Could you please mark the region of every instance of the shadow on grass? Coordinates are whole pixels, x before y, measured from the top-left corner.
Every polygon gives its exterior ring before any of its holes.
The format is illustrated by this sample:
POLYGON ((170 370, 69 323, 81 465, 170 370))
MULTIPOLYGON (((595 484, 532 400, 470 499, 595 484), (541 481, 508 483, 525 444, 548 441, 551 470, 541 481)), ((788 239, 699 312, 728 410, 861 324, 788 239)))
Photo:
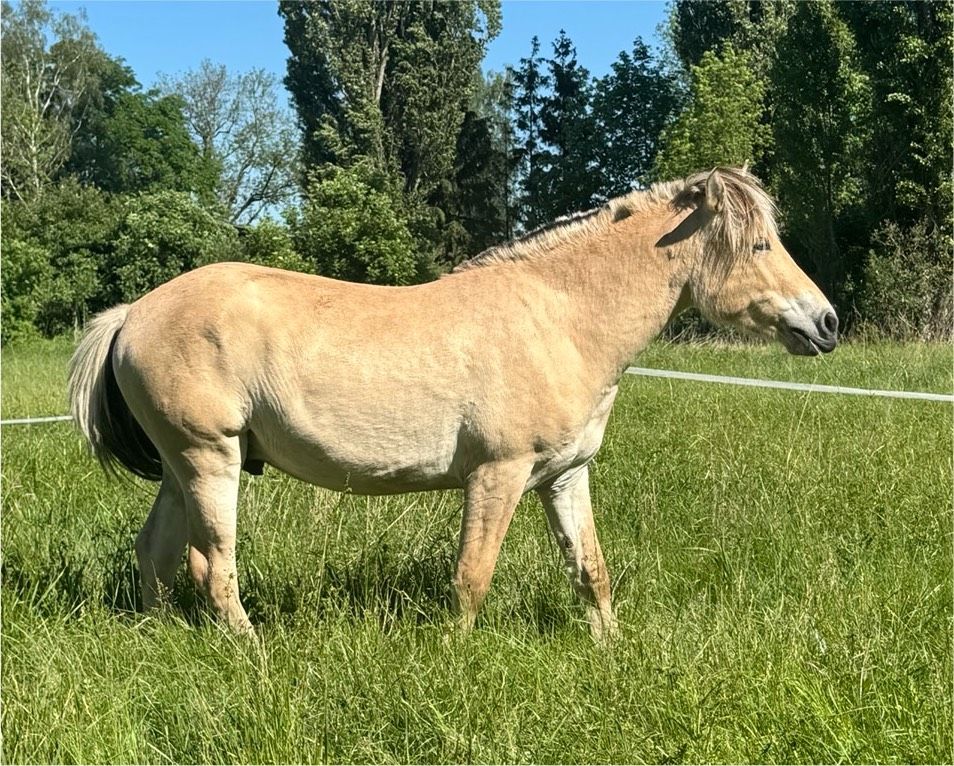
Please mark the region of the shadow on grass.
MULTIPOLYGON (((382 623, 400 619, 427 622, 437 621, 448 606, 454 558, 449 550, 437 550, 419 558, 392 556, 386 545, 375 547, 346 563, 326 562, 317 572, 303 561, 300 572, 263 573, 255 567, 243 567, 240 576, 243 601, 254 622, 267 623, 307 611, 319 617, 340 613, 363 618, 378 614, 382 623)), ((117 615, 142 611, 139 570, 130 541, 114 542, 109 552, 93 558, 71 550, 67 542, 51 554, 31 558, 16 550, 5 554, 0 565, 0 578, 5 592, 45 616, 77 614, 83 606, 98 603, 117 615)), ((192 625, 208 619, 206 602, 183 565, 178 572, 171 604, 192 625)))
MULTIPOLYGON (((349 619, 376 620, 385 632, 398 623, 435 624, 448 619, 455 557, 450 546, 434 547, 424 555, 408 556, 383 544, 368 549, 348 562, 326 562, 317 570, 306 562, 291 570, 263 571, 247 563, 240 571, 242 599, 253 623, 264 626, 302 617, 310 621, 343 616, 349 619)), ((4 591, 44 616, 78 616, 84 606, 98 603, 117 616, 135 618, 142 610, 139 570, 130 541, 113 539, 109 551, 90 561, 66 546, 44 560, 26 559, 16 550, 4 556, 0 572, 4 591)), ((508 611, 508 619, 529 622, 544 637, 564 631, 575 619, 548 588, 537 587, 523 594, 508 611)), ((196 628, 212 620, 211 609, 183 565, 178 572, 170 606, 186 623, 196 628)))

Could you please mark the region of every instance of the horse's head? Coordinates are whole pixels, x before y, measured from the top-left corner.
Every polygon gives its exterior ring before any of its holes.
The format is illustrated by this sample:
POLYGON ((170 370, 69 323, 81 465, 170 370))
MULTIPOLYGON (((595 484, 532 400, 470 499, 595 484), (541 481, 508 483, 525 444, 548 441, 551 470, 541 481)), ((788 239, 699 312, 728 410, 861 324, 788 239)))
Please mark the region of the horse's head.
POLYGON ((834 350, 837 340, 838 319, 831 305, 819 289, 797 265, 781 243, 776 227, 774 205, 755 177, 743 169, 719 168, 687 179, 685 187, 673 200, 673 207, 692 210, 677 228, 659 241, 660 246, 679 244, 691 263, 687 287, 691 301, 709 320, 759 336, 778 339, 792 354, 813 355, 834 350))

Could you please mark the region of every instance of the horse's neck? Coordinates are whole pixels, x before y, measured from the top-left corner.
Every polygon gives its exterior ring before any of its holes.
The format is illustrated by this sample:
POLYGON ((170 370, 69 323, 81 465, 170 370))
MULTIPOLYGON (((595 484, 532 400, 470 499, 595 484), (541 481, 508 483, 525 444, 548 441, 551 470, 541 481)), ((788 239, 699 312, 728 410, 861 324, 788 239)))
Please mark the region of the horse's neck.
POLYGON ((655 242, 673 225, 670 220, 656 219, 649 221, 621 221, 612 236, 592 237, 584 246, 570 241, 565 247, 536 260, 533 265, 536 273, 554 289, 569 295, 569 315, 558 319, 570 329, 582 353, 594 367, 605 384, 615 382, 635 356, 660 334, 677 308, 689 275, 685 259, 671 256, 664 248, 656 247, 655 242))

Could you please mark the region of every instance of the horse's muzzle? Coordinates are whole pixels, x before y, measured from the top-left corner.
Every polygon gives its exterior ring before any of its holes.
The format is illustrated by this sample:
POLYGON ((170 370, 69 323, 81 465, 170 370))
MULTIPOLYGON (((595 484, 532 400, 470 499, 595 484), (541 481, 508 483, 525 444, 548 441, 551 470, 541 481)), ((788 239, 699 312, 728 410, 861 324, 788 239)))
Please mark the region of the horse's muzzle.
POLYGON ((782 341, 788 351, 792 354, 814 356, 820 353, 829 353, 836 347, 839 322, 837 316, 833 310, 826 308, 811 323, 783 324, 780 331, 782 341))

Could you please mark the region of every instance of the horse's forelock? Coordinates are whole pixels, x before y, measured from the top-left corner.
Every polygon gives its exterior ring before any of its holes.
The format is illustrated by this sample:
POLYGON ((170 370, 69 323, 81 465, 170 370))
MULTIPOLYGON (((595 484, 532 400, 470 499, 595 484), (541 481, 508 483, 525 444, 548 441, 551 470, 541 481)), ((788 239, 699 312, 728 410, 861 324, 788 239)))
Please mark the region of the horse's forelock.
MULTIPOLYGON (((723 204, 705 229, 707 238, 717 252, 728 256, 751 255, 760 240, 769 237, 777 237, 776 206, 758 179, 744 168, 719 167, 710 172, 717 173, 724 189, 723 204)), ((684 188, 673 200, 678 205, 691 204, 700 205, 705 197, 706 183, 711 173, 701 173, 687 179, 684 188)))

